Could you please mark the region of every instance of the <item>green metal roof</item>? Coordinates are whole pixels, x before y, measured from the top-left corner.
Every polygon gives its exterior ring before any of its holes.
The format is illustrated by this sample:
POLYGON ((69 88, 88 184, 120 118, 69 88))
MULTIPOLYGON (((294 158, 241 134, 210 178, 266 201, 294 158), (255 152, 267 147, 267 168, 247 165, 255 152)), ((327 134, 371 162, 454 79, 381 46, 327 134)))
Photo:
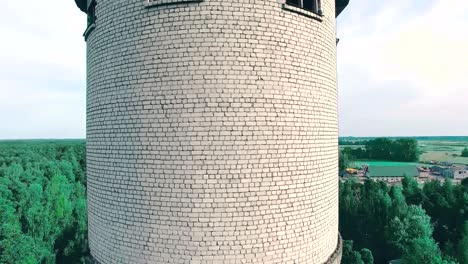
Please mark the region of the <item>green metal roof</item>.
POLYGON ((407 176, 414 177, 420 175, 416 166, 370 166, 368 170, 368 172, 367 176, 370 177, 400 177, 407 176))

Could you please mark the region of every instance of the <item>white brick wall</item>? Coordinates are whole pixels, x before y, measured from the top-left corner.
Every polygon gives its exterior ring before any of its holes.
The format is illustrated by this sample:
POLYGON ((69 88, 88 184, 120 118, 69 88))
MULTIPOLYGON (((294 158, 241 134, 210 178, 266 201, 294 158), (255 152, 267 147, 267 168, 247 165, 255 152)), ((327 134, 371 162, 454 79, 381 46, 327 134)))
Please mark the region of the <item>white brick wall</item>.
POLYGON ((279 263, 284 264, 325 263, 336 249, 338 232, 338 178, 336 59, 334 0, 323 0, 323 22, 284 9, 278 0, 205 0, 199 3, 185 3, 147 8, 144 0, 98 0, 96 28, 88 38, 87 153, 90 246, 93 256, 101 263, 279 263))

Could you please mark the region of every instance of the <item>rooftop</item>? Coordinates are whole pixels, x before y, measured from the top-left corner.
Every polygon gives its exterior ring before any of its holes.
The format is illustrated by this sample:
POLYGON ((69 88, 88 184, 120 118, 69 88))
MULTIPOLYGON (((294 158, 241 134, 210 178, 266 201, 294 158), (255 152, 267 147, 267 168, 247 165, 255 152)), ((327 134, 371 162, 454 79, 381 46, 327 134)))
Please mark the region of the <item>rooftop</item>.
POLYGON ((411 166, 370 166, 368 170, 368 177, 401 177, 406 176, 415 177, 419 175, 419 173, 417 167, 413 165, 409 165, 411 166))
MULTIPOLYGON (((349 2, 349 0, 335 0, 336 8, 335 13, 336 17, 345 9, 349 2)), ((90 0, 75 0, 75 2, 79 9, 83 12, 87 13, 87 10, 89 6, 92 1, 90 0)))
POLYGON ((336 8, 336 17, 344 10, 349 3, 349 0, 335 0, 336 8))

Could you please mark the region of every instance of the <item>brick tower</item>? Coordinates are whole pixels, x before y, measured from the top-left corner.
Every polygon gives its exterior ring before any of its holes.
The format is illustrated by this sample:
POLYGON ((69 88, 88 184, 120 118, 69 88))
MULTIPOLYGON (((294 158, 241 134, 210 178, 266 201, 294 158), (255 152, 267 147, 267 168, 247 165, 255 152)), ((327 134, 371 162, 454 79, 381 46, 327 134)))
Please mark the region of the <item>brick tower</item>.
POLYGON ((97 263, 182 263, 205 264, 264 263, 281 264, 340 263, 341 243, 338 232, 338 135, 335 18, 346 6, 347 0, 119 0, 75 0, 79 8, 88 14, 88 27, 84 35, 87 42, 87 155, 89 234, 91 252, 97 263))

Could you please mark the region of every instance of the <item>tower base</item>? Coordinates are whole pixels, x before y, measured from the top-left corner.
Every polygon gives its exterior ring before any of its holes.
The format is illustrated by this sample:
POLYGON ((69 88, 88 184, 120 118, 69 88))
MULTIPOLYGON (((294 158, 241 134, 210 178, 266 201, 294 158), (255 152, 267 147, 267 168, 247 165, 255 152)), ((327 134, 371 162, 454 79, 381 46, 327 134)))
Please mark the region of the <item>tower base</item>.
MULTIPOLYGON (((328 261, 323 264, 339 264, 341 263, 342 255, 342 248, 343 244, 342 239, 340 233, 338 236, 338 241, 337 246, 335 250, 328 260, 328 261)), ((91 256, 90 260, 85 263, 90 264, 101 264, 101 263, 94 259, 95 258, 91 256)))
POLYGON ((342 239, 340 233, 338 236, 338 241, 337 246, 334 252, 325 264, 339 264, 341 263, 342 255, 342 250, 343 244, 342 239))

